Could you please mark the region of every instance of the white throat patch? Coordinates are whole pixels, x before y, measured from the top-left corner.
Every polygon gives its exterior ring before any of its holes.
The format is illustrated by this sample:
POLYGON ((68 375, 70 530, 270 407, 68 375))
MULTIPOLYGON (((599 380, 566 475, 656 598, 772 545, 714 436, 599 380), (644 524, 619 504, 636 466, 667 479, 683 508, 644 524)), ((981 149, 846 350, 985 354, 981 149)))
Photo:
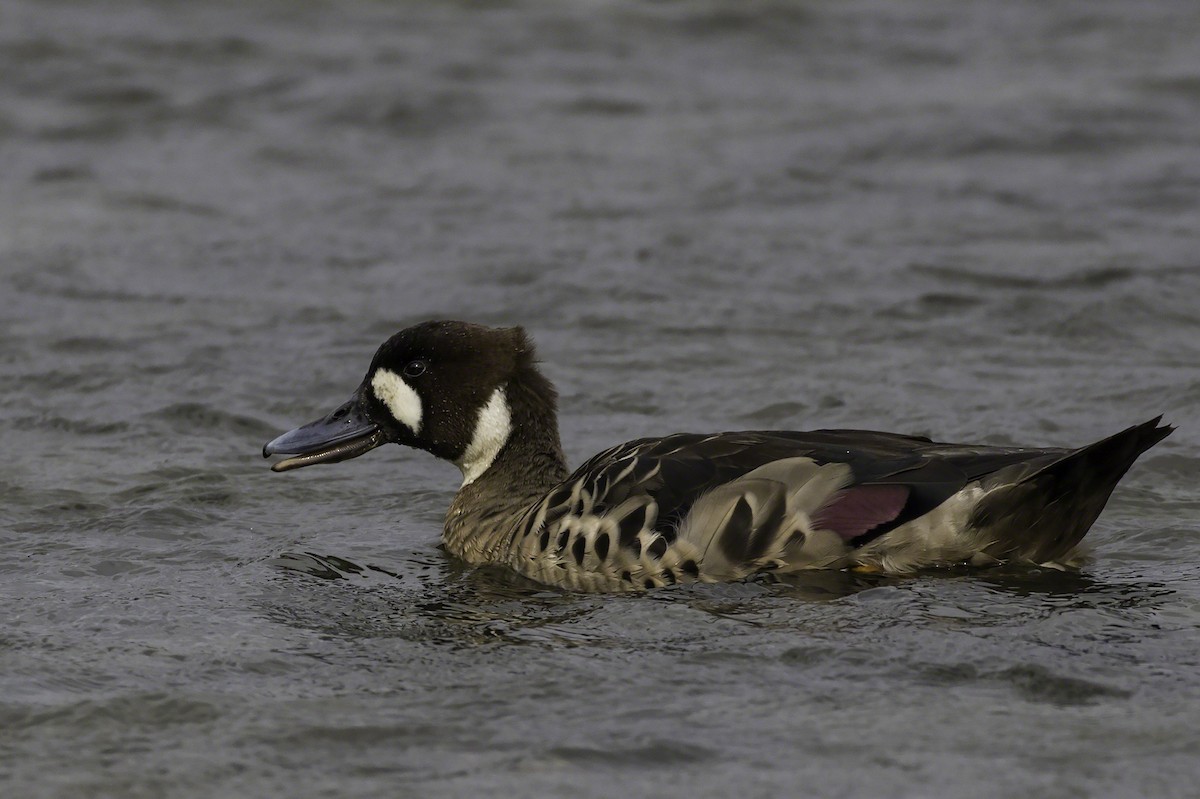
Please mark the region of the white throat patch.
POLYGON ((376 371, 371 380, 371 387, 377 398, 385 404, 391 414, 397 421, 406 426, 416 435, 420 433, 423 414, 423 409, 420 397, 399 375, 382 367, 376 371))
POLYGON ((480 410, 472 439, 461 458, 457 463, 464 476, 463 487, 469 485, 485 473, 507 441, 511 433, 511 413, 503 388, 496 388, 487 404, 480 410))

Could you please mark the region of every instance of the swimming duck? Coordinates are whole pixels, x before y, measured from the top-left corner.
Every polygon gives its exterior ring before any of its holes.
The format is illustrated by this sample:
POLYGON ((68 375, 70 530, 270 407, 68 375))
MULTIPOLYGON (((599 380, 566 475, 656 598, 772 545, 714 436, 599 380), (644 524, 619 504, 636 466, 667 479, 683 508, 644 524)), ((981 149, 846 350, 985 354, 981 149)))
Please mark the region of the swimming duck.
POLYGON ((923 437, 859 430, 759 431, 672 435, 635 440, 606 449, 569 474, 560 443, 555 389, 536 367, 534 346, 522 328, 495 329, 461 322, 433 320, 396 333, 379 348, 353 398, 324 417, 275 438, 263 448, 264 456, 289 455, 272 466, 274 472, 348 460, 390 442, 425 450, 460 467, 464 478, 444 521, 444 545, 450 553, 472 564, 503 564, 540 583, 585 591, 643 590, 676 583, 729 581, 770 570, 851 569, 901 574, 929 567, 996 564, 1004 561, 1063 564, 1100 513, 1114 487, 1139 455, 1173 431, 1155 419, 1079 449, 999 447, 938 443, 923 437))

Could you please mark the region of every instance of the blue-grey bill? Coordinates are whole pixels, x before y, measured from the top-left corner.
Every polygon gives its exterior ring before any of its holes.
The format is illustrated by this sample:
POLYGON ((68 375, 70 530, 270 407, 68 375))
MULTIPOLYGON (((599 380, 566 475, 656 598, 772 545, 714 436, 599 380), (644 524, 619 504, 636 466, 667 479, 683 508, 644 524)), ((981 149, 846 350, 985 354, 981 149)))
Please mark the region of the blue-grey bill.
POLYGON ((279 454, 294 456, 271 465, 272 471, 280 472, 320 463, 333 463, 357 457, 387 442, 386 438, 376 425, 363 415, 356 397, 336 409, 325 417, 285 433, 265 445, 263 449, 264 458, 279 454))

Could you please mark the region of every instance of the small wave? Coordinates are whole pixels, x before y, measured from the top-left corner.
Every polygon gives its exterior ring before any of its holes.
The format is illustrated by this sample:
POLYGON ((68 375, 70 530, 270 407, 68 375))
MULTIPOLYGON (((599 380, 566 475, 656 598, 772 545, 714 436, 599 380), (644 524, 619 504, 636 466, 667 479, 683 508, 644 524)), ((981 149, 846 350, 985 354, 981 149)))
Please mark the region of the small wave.
POLYGON ((189 202, 165 195, 141 192, 127 192, 125 193, 111 193, 106 196, 106 202, 114 207, 136 211, 185 213, 205 217, 219 217, 224 215, 216 208, 208 205, 189 202))
POLYGON ((166 99, 161 92, 146 86, 130 84, 128 85, 100 86, 84 88, 73 91, 68 98, 71 102, 84 105, 101 106, 140 106, 163 103, 166 99))
POLYGON ((1137 274, 1134 270, 1122 267, 1110 267, 1082 270, 1059 277, 1040 277, 1031 275, 988 273, 978 272, 958 267, 916 263, 909 266, 910 271, 948 281, 964 283, 987 288, 1048 289, 1101 288, 1133 279, 1137 274))
MULTIPOLYGON (((30 180, 35 183, 60 183, 83 180, 91 180, 95 178, 95 173, 89 166, 80 164, 61 164, 61 165, 45 167, 34 172, 30 180)), ((0 133, 4 127, 2 119, 0 122, 0 133)))
POLYGON ((545 757, 562 761, 575 766, 612 768, 622 766, 643 767, 655 770, 665 766, 712 762, 719 754, 713 750, 697 745, 659 739, 639 742, 638 746, 626 747, 608 747, 598 748, 582 746, 555 746, 544 751, 545 757))
POLYGON ((128 431, 130 426, 126 421, 101 421, 94 419, 72 419, 57 415, 50 415, 18 417, 9 421, 14 427, 51 431, 66 432, 73 435, 84 436, 108 436, 128 431))
POLYGON ((354 97, 344 100, 339 107, 324 115, 323 121, 330 125, 374 129, 400 136, 414 136, 425 137, 439 134, 449 129, 462 126, 483 117, 485 104, 482 97, 471 92, 456 90, 436 92, 430 95, 396 99, 383 103, 375 95, 354 97))
POLYGON ((1126 698, 1132 695, 1130 691, 1076 677, 1057 674, 1037 664, 1024 664, 1011 667, 991 675, 992 679, 1011 685, 1024 698, 1030 701, 1065 706, 1085 705, 1104 698, 1126 698))
POLYGON ((210 722, 222 715, 219 708, 211 703, 159 693, 120 696, 107 699, 92 699, 56 707, 32 707, 10 706, 0 711, 3 726, 8 730, 29 729, 45 726, 61 727, 77 734, 77 730, 98 727, 122 727, 126 724, 153 727, 210 722))
POLYGON ((782 401, 769 404, 742 415, 737 418, 759 424, 776 425, 795 418, 807 410, 808 406, 801 402, 789 401, 782 401))
POLYGON ((921 295, 914 299, 887 308, 881 311, 879 315, 897 319, 916 320, 927 322, 942 318, 958 316, 985 304, 984 298, 963 293, 943 292, 929 292, 921 295))
POLYGON ((126 351, 130 346, 129 342, 118 339, 98 336, 68 336, 52 341, 46 345, 46 349, 52 352, 65 354, 92 355, 126 351))
POLYGON ((571 115, 610 117, 643 115, 647 110, 645 104, 638 101, 612 97, 589 96, 579 98, 565 104, 560 107, 563 113, 571 115))
POLYGON ((376 574, 398 579, 398 574, 374 565, 362 566, 352 561, 333 555, 321 555, 310 552, 296 553, 286 552, 265 562, 269 565, 282 570, 297 572, 327 580, 337 580, 353 578, 366 578, 376 574))
POLYGON ((241 59, 253 57, 262 53, 262 48, 253 40, 237 35, 211 37, 187 38, 136 36, 127 37, 120 41, 121 46, 126 50, 150 57, 188 60, 201 63, 212 63, 224 66, 229 64, 231 59, 241 59))
POLYGON ((268 439, 279 432, 274 426, 260 419, 230 412, 206 404, 193 402, 174 403, 144 415, 144 419, 163 424, 174 431, 194 434, 199 430, 232 432, 253 441, 268 439))

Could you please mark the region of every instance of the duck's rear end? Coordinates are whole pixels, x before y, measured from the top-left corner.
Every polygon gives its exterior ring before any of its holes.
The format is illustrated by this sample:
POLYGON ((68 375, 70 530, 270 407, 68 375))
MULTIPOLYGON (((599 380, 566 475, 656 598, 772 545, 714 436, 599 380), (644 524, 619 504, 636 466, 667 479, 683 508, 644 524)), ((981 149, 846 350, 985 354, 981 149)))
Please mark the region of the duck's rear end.
POLYGON ((1141 455, 1172 432, 1173 426, 1160 425, 1161 416, 1080 448, 1024 474, 1005 475, 1002 471, 994 477, 999 489, 990 491, 975 509, 971 522, 977 529, 993 531, 1008 550, 994 553, 1000 560, 1017 559, 1040 563, 1057 562, 1069 556, 1101 513, 1117 483, 1141 455))
POLYGON ((1076 450, 1038 449, 980 452, 977 456, 954 445, 940 457, 960 460, 960 468, 968 468, 976 456, 985 465, 989 458, 1013 458, 1009 464, 983 472, 939 504, 936 508, 861 545, 853 558, 858 566, 897 574, 928 566, 968 563, 979 566, 1012 561, 1055 566, 1072 564, 1075 549, 1100 514, 1117 483, 1141 454, 1171 433, 1174 427, 1160 425, 1161 416, 1076 450))

